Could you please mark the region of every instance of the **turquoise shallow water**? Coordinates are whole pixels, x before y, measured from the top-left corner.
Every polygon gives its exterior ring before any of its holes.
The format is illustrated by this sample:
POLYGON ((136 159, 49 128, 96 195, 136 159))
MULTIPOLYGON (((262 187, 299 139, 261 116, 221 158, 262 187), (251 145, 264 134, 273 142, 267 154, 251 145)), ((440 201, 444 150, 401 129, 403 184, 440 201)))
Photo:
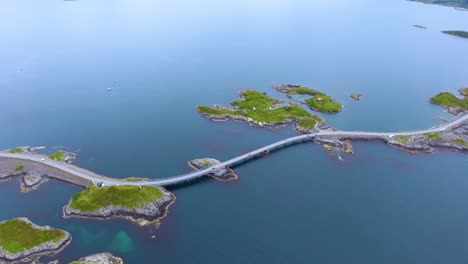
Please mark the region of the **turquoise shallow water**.
MULTIPOLYGON (((0 149, 22 145, 45 145, 49 150, 64 148, 79 153, 78 165, 111 176, 165 177, 189 171, 186 161, 200 157, 212 157, 224 160, 249 150, 295 134, 290 126, 273 132, 236 123, 207 121, 193 110, 197 104, 230 103, 242 88, 260 89, 274 95, 272 84, 299 83, 325 91, 345 104, 344 111, 336 115, 323 115, 331 125, 341 129, 392 130, 424 128, 437 124, 439 116, 449 117, 444 110, 427 102, 428 98, 441 90, 453 91, 468 84, 468 41, 439 33, 448 29, 468 29, 468 14, 449 8, 402 1, 283 1, 240 1, 229 3, 210 1, 164 3, 157 1, 48 1, 39 3, 23 0, 0 4, 1 41, 0 46, 0 118, 4 125, 0 132, 0 149), (355 92, 364 93, 363 101, 355 102, 348 96, 355 92), (428 26, 428 30, 414 29, 413 24, 428 26)), ((25 215, 35 222, 66 229, 72 233, 73 243, 56 257, 64 262, 97 252, 108 251, 124 258, 127 263, 255 263, 466 263, 468 205, 466 173, 468 166, 466 154, 440 152, 430 155, 411 155, 378 143, 354 143, 355 154, 338 161, 316 145, 308 144, 287 149, 236 168, 241 180, 230 185, 208 180, 172 190, 178 198, 159 228, 143 229, 124 221, 99 221, 61 218, 61 208, 79 188, 56 181, 49 181, 36 191, 22 195, 16 181, 0 183, 0 219, 25 215)))

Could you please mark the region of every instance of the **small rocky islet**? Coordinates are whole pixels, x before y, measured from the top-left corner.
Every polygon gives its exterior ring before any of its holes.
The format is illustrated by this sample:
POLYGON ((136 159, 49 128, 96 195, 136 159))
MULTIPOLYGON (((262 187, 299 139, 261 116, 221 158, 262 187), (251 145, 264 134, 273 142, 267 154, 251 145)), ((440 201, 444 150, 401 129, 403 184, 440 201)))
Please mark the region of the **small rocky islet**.
POLYGON ((358 93, 354 93, 350 95, 351 98, 356 101, 360 101, 362 96, 363 96, 362 94, 358 93))
MULTIPOLYGON (((217 170, 213 172, 208 174, 208 176, 212 177, 220 181, 227 182, 229 182, 234 181, 238 179, 238 175, 235 173, 233 169, 226 167, 225 168, 217 170)), ((220 161, 212 158, 202 158, 198 159, 195 159, 191 161, 188 162, 188 165, 192 168, 198 170, 205 169, 207 168, 221 163, 220 161)))
POLYGON ((27 261, 42 255, 53 255, 59 252, 71 242, 71 235, 67 232, 63 230, 52 228, 48 226, 39 226, 33 223, 28 219, 23 217, 6 220, 0 223, 0 263, 8 262, 11 263, 18 263, 27 261))

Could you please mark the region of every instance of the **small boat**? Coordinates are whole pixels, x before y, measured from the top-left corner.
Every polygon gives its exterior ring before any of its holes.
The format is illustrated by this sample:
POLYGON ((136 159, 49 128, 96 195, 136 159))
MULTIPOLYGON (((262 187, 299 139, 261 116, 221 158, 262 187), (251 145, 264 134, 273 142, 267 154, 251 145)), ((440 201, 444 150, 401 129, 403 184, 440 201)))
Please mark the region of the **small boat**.
POLYGON ((108 86, 107 91, 111 91, 113 89, 109 87, 108 86))

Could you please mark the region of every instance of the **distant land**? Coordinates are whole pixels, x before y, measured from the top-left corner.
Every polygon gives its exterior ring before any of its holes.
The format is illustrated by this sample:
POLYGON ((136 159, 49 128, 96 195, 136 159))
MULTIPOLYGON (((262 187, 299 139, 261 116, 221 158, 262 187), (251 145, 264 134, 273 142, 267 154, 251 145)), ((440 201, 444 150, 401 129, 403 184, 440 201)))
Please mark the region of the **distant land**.
POLYGON ((468 9, 468 0, 407 0, 410 1, 421 2, 427 4, 435 4, 453 7, 459 8, 468 9))
POLYGON ((447 34, 460 37, 464 38, 468 38, 468 32, 466 31, 460 31, 453 30, 449 31, 443 31, 441 32, 447 34))

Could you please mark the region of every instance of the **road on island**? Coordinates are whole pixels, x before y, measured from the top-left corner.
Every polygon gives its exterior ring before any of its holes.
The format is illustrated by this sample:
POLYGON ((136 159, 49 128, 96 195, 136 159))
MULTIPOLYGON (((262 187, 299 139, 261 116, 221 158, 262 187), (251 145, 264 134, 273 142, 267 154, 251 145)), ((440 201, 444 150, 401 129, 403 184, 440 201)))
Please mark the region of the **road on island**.
POLYGON ((128 182, 99 175, 76 166, 65 163, 52 160, 45 156, 31 153, 18 153, 0 152, 0 157, 24 160, 40 163, 50 166, 81 178, 89 180, 95 183, 101 183, 106 186, 126 185, 143 186, 171 186, 188 182, 199 178, 224 167, 231 167, 259 157, 263 154, 292 145, 313 140, 315 138, 336 138, 359 139, 375 139, 390 138, 394 136, 407 136, 420 134, 441 132, 461 125, 468 121, 468 114, 465 114, 442 125, 428 129, 402 132, 377 132, 355 131, 321 131, 314 133, 301 135, 285 139, 236 157, 205 169, 200 170, 176 176, 165 178, 146 181, 128 182))

